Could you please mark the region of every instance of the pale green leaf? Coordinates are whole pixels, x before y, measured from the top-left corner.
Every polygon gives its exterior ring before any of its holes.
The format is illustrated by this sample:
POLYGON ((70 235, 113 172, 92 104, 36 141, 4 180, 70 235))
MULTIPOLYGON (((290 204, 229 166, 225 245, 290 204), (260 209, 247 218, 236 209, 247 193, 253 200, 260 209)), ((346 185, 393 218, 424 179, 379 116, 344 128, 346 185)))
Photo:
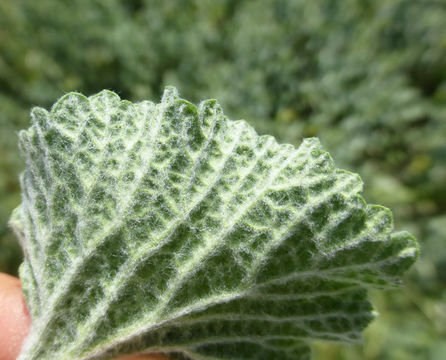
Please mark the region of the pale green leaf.
POLYGON ((12 216, 11 222, 23 247, 25 259, 20 272, 32 320, 32 328, 19 359, 107 359, 123 354, 138 352, 163 352, 175 359, 227 360, 232 359, 309 359, 312 340, 348 342, 360 340, 360 333, 373 317, 373 310, 367 299, 367 288, 393 286, 418 255, 416 241, 407 232, 393 233, 391 213, 383 207, 366 204, 361 196, 362 183, 357 175, 336 168, 327 152, 322 150, 317 139, 306 139, 299 148, 279 144, 270 136, 258 136, 245 121, 228 121, 215 100, 204 101, 198 107, 178 97, 175 89, 167 88, 160 104, 145 102, 133 104, 106 90, 88 98, 76 93, 67 94, 48 112, 38 107, 32 110, 32 127, 20 133, 20 145, 27 166, 21 177, 22 203, 12 216))

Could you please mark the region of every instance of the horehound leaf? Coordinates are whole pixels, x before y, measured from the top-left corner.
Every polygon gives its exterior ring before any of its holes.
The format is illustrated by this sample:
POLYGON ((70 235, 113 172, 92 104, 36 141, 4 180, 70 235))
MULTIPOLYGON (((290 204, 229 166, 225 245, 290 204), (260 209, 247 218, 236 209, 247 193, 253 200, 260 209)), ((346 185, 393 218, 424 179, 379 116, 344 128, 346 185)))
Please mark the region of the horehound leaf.
POLYGON ((338 169, 316 139, 306 139, 298 149, 290 145, 280 145, 271 136, 258 136, 246 122, 227 120, 215 100, 204 101, 198 107, 178 97, 175 89, 167 88, 160 104, 145 102, 133 104, 106 90, 88 98, 72 92, 58 101, 49 112, 39 108, 32 110, 32 127, 20 133, 20 144, 27 166, 21 177, 23 199, 10 220, 23 246, 25 257, 20 273, 32 319, 32 328, 19 359, 109 359, 121 354, 140 352, 164 352, 174 359, 306 359, 310 357, 309 345, 313 339, 346 342, 359 340, 361 331, 373 317, 373 310, 367 299, 367 288, 392 286, 398 283, 398 277, 413 263, 418 251, 415 239, 406 232, 393 233, 391 212, 383 207, 366 204, 360 194, 363 185, 357 175, 338 169))

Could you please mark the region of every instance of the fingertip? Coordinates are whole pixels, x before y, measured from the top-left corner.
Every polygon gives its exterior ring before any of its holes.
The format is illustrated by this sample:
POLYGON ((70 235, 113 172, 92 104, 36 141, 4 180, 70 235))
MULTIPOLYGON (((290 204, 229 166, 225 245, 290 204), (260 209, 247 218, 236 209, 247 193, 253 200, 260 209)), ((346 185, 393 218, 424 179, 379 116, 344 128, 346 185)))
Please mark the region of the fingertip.
POLYGON ((12 287, 20 287, 20 279, 17 278, 7 274, 1 273, 0 274, 0 291, 3 291, 3 289, 8 289, 12 287))
POLYGON ((22 292, 20 280, 9 275, 0 273, 0 356, 0 360, 15 360, 19 354, 22 343, 28 332, 30 324, 30 318, 22 292))

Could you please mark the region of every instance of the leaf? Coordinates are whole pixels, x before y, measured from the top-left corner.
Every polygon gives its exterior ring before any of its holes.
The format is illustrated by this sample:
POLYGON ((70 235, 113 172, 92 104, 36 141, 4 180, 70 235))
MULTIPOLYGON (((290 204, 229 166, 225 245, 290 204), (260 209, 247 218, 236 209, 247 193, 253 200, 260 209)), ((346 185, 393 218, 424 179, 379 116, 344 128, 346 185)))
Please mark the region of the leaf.
POLYGON ((373 310, 367 299, 367 287, 386 287, 398 284, 398 278, 413 262, 418 252, 415 239, 407 232, 393 233, 392 214, 383 207, 366 204, 360 194, 363 185, 357 175, 338 169, 316 139, 306 139, 297 150, 291 145, 280 145, 271 136, 259 136, 243 121, 228 121, 215 100, 204 101, 198 107, 178 97, 175 89, 167 88, 160 104, 145 102, 133 104, 106 90, 88 98, 76 93, 66 94, 48 112, 40 108, 32 109, 32 127, 20 133, 20 146, 27 166, 21 177, 22 204, 13 214, 11 222, 21 242, 25 256, 20 272, 27 301, 32 317, 32 328, 19 359, 107 359, 123 354, 139 352, 164 352, 174 359, 306 359, 310 357, 309 343, 314 340, 349 342, 359 340, 361 331, 373 317, 373 310))

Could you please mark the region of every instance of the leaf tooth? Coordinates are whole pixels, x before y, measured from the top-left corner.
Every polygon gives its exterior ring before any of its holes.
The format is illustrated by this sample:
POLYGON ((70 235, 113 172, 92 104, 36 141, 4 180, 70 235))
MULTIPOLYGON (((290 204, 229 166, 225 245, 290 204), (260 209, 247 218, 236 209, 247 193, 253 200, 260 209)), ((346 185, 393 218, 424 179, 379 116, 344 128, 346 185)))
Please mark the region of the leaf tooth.
POLYGON ((87 98, 82 95, 82 102, 85 102, 85 106, 88 108, 91 105, 92 111, 105 118, 106 123, 110 123, 111 119, 111 114, 113 114, 119 106, 121 102, 120 97, 115 93, 111 91, 107 90, 103 90, 98 93, 87 98))
POLYGON ((40 107, 34 107, 31 111, 31 120, 33 125, 36 126, 40 127, 42 132, 44 132, 48 130, 48 129, 52 124, 50 115, 48 111, 40 107))
POLYGON ((166 88, 165 86, 164 94, 163 92, 161 103, 171 103, 178 99, 179 97, 178 92, 176 88, 172 86, 167 86, 166 88))
POLYGON ((67 94, 57 101, 50 110, 51 126, 61 126, 65 130, 71 134, 74 135, 78 129, 80 124, 78 120, 86 110, 89 106, 89 102, 87 98, 83 95, 79 93, 72 92, 67 94))

